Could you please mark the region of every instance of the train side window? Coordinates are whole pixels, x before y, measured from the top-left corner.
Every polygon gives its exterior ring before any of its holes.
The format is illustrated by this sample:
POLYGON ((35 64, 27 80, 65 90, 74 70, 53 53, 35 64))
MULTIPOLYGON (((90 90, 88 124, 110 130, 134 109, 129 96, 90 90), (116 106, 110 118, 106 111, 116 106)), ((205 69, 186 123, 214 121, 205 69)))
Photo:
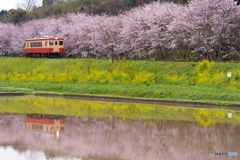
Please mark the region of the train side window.
POLYGON ((27 47, 29 47, 29 42, 27 42, 27 47))
POLYGON ((52 46, 53 45, 53 41, 49 41, 49 45, 52 46))
POLYGON ((59 41, 59 45, 63 45, 63 41, 59 41))
POLYGON ((55 45, 58 45, 58 43, 59 42, 55 41, 55 45))
POLYGON ((47 46, 47 41, 45 41, 45 46, 47 46))
POLYGON ((55 131, 54 127, 51 127, 50 131, 53 132, 55 131))

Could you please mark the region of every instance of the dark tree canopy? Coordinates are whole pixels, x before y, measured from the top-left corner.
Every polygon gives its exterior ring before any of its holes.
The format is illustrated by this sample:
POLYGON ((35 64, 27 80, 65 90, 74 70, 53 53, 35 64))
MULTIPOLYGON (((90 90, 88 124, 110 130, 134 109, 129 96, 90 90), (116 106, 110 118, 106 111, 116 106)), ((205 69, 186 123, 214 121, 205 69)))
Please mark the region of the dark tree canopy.
POLYGON ((10 17, 9 21, 13 22, 15 24, 22 22, 20 21, 25 21, 26 19, 27 12, 25 10, 21 9, 16 9, 18 10, 12 10, 10 13, 11 16, 10 17))
POLYGON ((237 6, 238 5, 240 4, 240 0, 233 0, 237 2, 237 6))
POLYGON ((3 10, 0 12, 0 16, 7 14, 9 12, 7 10, 3 10))

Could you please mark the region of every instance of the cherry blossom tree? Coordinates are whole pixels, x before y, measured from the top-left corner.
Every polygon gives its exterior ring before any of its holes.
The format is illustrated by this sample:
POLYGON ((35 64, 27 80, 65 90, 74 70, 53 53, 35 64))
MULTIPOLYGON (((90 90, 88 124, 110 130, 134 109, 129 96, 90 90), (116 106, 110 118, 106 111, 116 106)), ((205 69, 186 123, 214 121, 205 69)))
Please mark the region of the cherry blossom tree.
POLYGON ((74 14, 70 14, 66 16, 67 17, 61 19, 61 25, 60 27, 62 31, 61 36, 65 38, 66 45, 68 53, 69 51, 68 55, 75 55, 81 52, 82 51, 86 51, 90 52, 92 49, 92 39, 91 34, 93 33, 93 29, 94 17, 80 13, 76 15, 74 14))
POLYGON ((211 60, 220 60, 228 56, 232 57, 240 56, 240 49, 239 45, 240 39, 240 12, 239 8, 233 0, 193 0, 185 5, 180 5, 164 2, 156 2, 133 9, 117 16, 97 15, 87 15, 82 13, 72 14, 69 13, 58 18, 49 18, 34 20, 16 25, 7 23, 0 23, 0 47, 2 51, 10 53, 20 54, 24 53, 24 40, 28 38, 43 36, 56 36, 65 39, 65 50, 67 56, 79 56, 82 51, 86 51, 95 54, 95 58, 103 56, 113 58, 121 53, 134 53, 135 56, 148 58, 152 57, 156 60, 184 60, 182 61, 196 60, 202 57, 211 60))
POLYGON ((2 51, 3 52, 11 53, 13 50, 11 44, 11 42, 12 44, 11 39, 13 35, 12 34, 15 30, 15 25, 11 24, 8 24, 0 23, 0 48, 2 51))
POLYGON ((148 30, 150 29, 148 24, 147 23, 146 18, 149 13, 148 12, 149 10, 137 8, 128 12, 124 18, 124 22, 123 27, 121 34, 122 43, 121 46, 123 50, 125 47, 125 51, 130 52, 132 52, 136 54, 138 53, 142 53, 137 55, 140 57, 141 56, 147 57, 148 55, 148 53, 151 47, 151 42, 147 33, 148 30))
POLYGON ((171 27, 169 28, 175 36, 174 44, 177 49, 182 48, 180 45, 194 48, 196 56, 202 55, 207 58, 211 60, 212 59, 221 59, 223 52, 227 50, 229 42, 228 38, 231 32, 230 27, 232 22, 237 16, 239 8, 236 3, 231 0, 221 1, 223 0, 203 0, 201 1, 192 1, 184 8, 182 13, 177 16, 173 22, 171 27))
POLYGON ((113 61, 114 56, 120 53, 118 49, 118 48, 120 41, 120 37, 119 37, 122 27, 122 23, 119 17, 115 16, 114 17, 102 16, 97 16, 95 21, 94 30, 93 28, 94 32, 92 33, 93 39, 93 45, 98 54, 100 53, 104 54, 109 57, 111 56, 113 61))

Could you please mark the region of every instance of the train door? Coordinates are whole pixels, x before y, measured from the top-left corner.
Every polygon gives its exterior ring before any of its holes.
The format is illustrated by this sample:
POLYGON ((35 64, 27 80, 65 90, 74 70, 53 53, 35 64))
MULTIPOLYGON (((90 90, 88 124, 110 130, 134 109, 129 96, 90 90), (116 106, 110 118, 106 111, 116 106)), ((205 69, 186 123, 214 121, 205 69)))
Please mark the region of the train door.
POLYGON ((46 41, 45 40, 44 49, 44 53, 47 53, 48 49, 47 51, 48 46, 48 42, 46 41))
POLYGON ((54 43, 54 53, 57 52, 58 54, 59 50, 59 45, 57 40, 55 40, 54 43))

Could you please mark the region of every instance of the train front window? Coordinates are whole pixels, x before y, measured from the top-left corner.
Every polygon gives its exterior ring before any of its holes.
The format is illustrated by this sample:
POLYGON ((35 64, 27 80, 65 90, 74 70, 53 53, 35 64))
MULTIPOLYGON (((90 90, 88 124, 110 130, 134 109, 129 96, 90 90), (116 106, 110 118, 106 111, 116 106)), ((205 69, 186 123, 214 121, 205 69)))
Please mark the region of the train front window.
POLYGON ((63 45, 63 41, 59 41, 59 45, 63 45))
POLYGON ((58 45, 58 42, 56 40, 55 45, 58 45))
POLYGON ((52 46, 53 45, 53 41, 49 41, 49 45, 52 46))

